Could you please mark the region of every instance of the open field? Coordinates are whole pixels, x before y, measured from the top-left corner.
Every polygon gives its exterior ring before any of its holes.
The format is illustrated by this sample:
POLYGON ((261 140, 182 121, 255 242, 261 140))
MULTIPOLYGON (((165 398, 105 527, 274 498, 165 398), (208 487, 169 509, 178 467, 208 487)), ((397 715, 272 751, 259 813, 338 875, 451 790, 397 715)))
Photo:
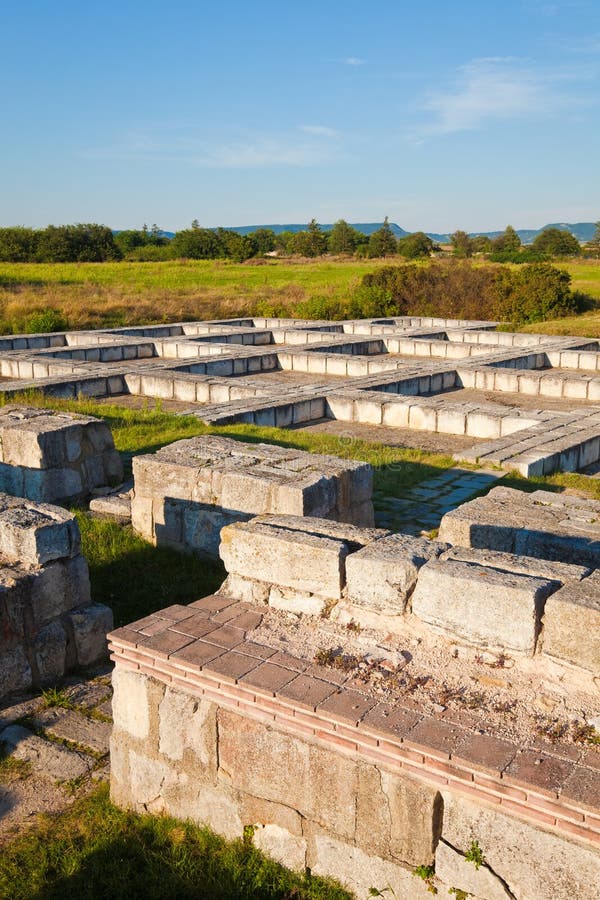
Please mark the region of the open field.
MULTIPOLYGON (((58 310, 70 328, 91 328, 255 314, 272 315, 302 315, 302 303, 319 298, 344 301, 359 283, 363 275, 382 265, 399 264, 401 259, 383 260, 280 260, 239 264, 226 261, 175 261, 151 263, 0 264, 0 333, 37 330, 31 314, 50 308, 58 310)), ((557 264, 572 274, 572 287, 600 301, 600 262, 579 260, 557 264)), ((587 314, 581 317, 528 327, 532 330, 600 336, 600 314, 587 314)))

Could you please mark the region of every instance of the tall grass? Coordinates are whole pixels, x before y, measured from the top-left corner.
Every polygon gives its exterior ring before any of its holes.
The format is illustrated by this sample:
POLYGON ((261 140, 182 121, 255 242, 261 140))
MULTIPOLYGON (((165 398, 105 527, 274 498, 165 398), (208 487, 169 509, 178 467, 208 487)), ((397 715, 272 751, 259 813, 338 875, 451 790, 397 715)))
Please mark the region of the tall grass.
MULTIPOLYGON (((306 261, 274 260, 240 264, 227 261, 190 261, 48 264, 0 264, 0 334, 31 330, 29 322, 32 315, 53 309, 58 322, 62 316, 71 328, 91 328, 249 315, 301 315, 306 306, 313 308, 343 306, 366 273, 373 271, 391 260, 346 260, 327 259, 306 261)), ((581 260, 557 264, 571 273, 574 287, 600 300, 600 263, 581 260)), ((595 317, 590 317, 590 328, 596 328, 595 317)))

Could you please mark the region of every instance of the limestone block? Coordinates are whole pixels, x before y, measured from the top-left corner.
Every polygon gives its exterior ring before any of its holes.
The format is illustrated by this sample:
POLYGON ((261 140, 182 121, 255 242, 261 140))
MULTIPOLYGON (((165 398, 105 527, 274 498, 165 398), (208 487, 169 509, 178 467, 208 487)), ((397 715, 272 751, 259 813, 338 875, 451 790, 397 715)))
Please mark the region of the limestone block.
POLYGON ((444 560, 452 560, 473 563, 508 572, 512 572, 544 578, 563 583, 569 581, 580 581, 590 574, 590 567, 520 555, 490 550, 459 547, 452 547, 444 552, 441 557, 444 560))
POLYGON ((560 582, 513 573, 507 573, 480 565, 449 560, 432 560, 421 568, 412 600, 413 613, 429 624, 465 641, 476 645, 533 654, 540 625, 540 620, 546 598, 560 586, 560 582))
MULTIPOLYGON (((23 469, 24 483, 24 493, 26 497, 38 502, 52 502, 56 500, 75 498, 84 493, 83 481, 80 471, 73 468, 58 467, 49 469, 23 469)), ((89 487, 96 486, 96 482, 89 487)))
POLYGON ((83 556, 79 555, 67 560, 57 560, 34 572, 31 582, 31 607, 34 626, 42 625, 75 607, 85 606, 91 603, 89 573, 86 560, 83 556))
POLYGON ((271 587, 268 594, 268 604, 273 608, 282 610, 298 614, 320 616, 327 610, 328 604, 326 599, 309 593, 285 588, 275 587, 271 587))
POLYGON ((0 655, 0 698, 1 698, 13 692, 23 691, 30 687, 32 680, 32 673, 30 665, 24 651, 23 646, 19 644, 11 649, 3 649, 0 655))
POLYGON ((113 628, 113 614, 110 608, 101 604, 93 604, 68 613, 68 619, 72 627, 78 666, 85 666, 91 665, 106 657, 107 653, 107 633, 113 628))
POLYGON ((396 775, 363 763, 360 768, 358 783, 356 831, 356 842, 365 852, 413 866, 432 864, 442 824, 442 797, 436 789, 410 777, 396 775))
POLYGON ((577 583, 569 583, 550 597, 546 604, 543 621, 544 626, 542 649, 545 654, 587 669, 600 676, 600 572, 596 572, 589 577, 577 583))
POLYGON ((435 868, 436 876, 445 884, 466 892, 476 898, 484 898, 484 900, 512 900, 513 895, 508 891, 502 881, 484 864, 476 868, 473 862, 466 860, 463 854, 458 852, 444 841, 439 841, 435 856, 435 868))
POLYGON ((33 652, 38 673, 39 682, 46 683, 59 680, 64 674, 66 667, 67 635, 63 626, 60 621, 54 620, 40 630, 33 641, 33 652))
POLYGON ((336 753, 307 743, 295 736, 221 709, 218 713, 219 775, 234 787, 253 795, 279 803, 284 797, 286 804, 324 828, 330 829, 342 837, 353 839, 355 827, 355 795, 357 788, 357 769, 353 761, 336 753))
POLYGON ((0 742, 6 746, 12 758, 20 760, 28 761, 35 765, 36 772, 42 776, 54 780, 65 781, 85 775, 92 769, 95 761, 92 757, 79 751, 70 750, 61 745, 39 737, 20 725, 12 725, 0 732, 0 742))
POLYGON ((305 839, 294 835, 285 829, 275 824, 269 824, 263 825, 259 824, 254 826, 254 831, 252 839, 255 847, 280 864, 295 871, 304 872, 306 865, 306 853, 307 843, 305 839))
POLYGON ((477 839, 489 869, 505 882, 514 897, 525 900, 597 900, 597 887, 600 882, 600 855, 596 849, 555 834, 536 825, 530 825, 486 806, 472 803, 463 797, 443 791, 444 807, 443 840, 462 853, 467 852, 473 841, 477 839))
POLYGON ((346 575, 348 599, 351 603, 394 615, 399 615, 404 611, 407 600, 416 584, 418 571, 426 561, 438 557, 449 545, 401 534, 396 534, 370 543, 361 550, 348 556, 346 560, 346 575))
POLYGON ((214 704, 203 701, 168 687, 159 706, 159 752, 174 761, 181 761, 186 751, 191 751, 203 767, 216 767, 216 713, 214 704))
POLYGON ((431 894, 423 880, 414 875, 412 870, 375 855, 370 855, 360 848, 331 835, 323 833, 316 835, 309 840, 307 856, 307 862, 312 874, 336 878, 359 898, 371 896, 371 888, 381 891, 392 891, 391 896, 408 900, 431 900, 431 894))
POLYGON ((80 538, 78 525, 73 515, 57 507, 44 504, 34 504, 29 501, 0 494, 0 552, 8 558, 36 564, 44 564, 52 560, 74 556, 80 552, 80 538))
POLYGON ((150 731, 151 704, 150 681, 147 676, 134 672, 122 669, 116 666, 112 674, 113 697, 112 702, 113 719, 115 730, 120 730, 134 738, 144 740, 148 738, 150 731))
POLYGON ((344 584, 344 560, 348 553, 348 547, 343 541, 270 525, 254 520, 247 523, 235 523, 222 529, 219 552, 228 572, 242 576, 250 573, 254 579, 330 598, 339 598, 344 584))

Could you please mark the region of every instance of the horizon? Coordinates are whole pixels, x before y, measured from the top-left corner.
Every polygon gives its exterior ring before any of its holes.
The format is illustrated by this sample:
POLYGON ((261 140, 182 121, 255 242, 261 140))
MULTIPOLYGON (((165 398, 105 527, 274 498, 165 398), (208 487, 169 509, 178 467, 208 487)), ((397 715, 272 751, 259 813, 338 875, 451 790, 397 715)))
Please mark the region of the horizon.
POLYGON ((99 9, 61 0, 52 6, 23 4, 4 11, 5 48, 0 64, 5 83, 5 133, 0 154, 3 174, 1 224, 41 227, 58 222, 105 221, 118 231, 146 221, 173 232, 199 222, 335 222, 380 222, 385 215, 408 231, 428 230, 435 233, 500 231, 509 223, 520 229, 540 229, 544 223, 595 222, 600 216, 600 187, 595 170, 600 148, 600 8, 591 0, 508 0, 501 13, 469 0, 457 8, 435 3, 426 9, 399 8, 378 0, 368 9, 353 0, 340 9, 310 0, 291 10, 266 0, 250 6, 235 0, 225 9, 201 8, 189 0, 175 0, 167 12, 157 0, 108 1, 99 9))

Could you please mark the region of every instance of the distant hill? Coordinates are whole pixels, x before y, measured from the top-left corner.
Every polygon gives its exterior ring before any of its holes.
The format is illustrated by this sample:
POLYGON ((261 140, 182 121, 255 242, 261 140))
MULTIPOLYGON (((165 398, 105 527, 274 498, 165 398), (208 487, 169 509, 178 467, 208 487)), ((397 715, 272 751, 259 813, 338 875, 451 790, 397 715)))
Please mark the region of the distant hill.
MULTIPOLYGON (((555 228, 570 232, 581 242, 586 242, 592 239, 596 229, 596 224, 588 221, 578 223, 556 223, 548 224, 538 229, 516 229, 523 244, 531 244, 541 232, 550 228, 555 228)), ((269 229, 278 234, 285 231, 295 233, 306 230, 307 223, 294 223, 290 224, 270 224, 235 226, 226 228, 241 235, 247 235, 259 229, 269 229)), ((369 236, 383 225, 379 223, 349 223, 358 231, 369 236)), ((450 242, 450 234, 426 232, 429 237, 437 243, 444 244, 450 242)), ((485 232, 481 231, 470 232, 470 237, 485 236, 492 239, 503 233, 504 228, 496 231, 485 232)), ((396 237, 401 238, 411 233, 395 223, 390 223, 390 228, 396 237)), ((174 236, 175 232, 160 230, 159 235, 170 239, 174 236)), ((333 223, 320 225, 321 229, 326 232, 333 228, 333 223)))

